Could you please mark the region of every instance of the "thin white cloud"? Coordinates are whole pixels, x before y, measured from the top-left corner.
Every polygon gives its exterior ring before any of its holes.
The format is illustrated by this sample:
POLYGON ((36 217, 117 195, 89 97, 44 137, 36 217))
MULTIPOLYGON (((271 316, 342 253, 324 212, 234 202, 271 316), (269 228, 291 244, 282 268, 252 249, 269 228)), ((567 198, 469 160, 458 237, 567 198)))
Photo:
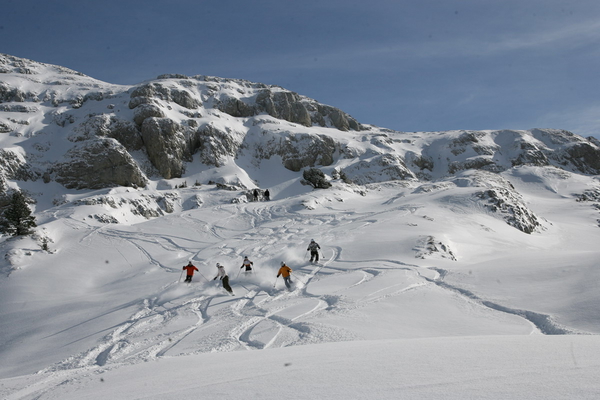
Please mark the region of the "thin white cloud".
MULTIPOLYGON (((531 49, 547 49, 557 52, 566 46, 570 49, 591 44, 597 44, 600 36, 600 20, 559 26, 550 24, 546 29, 527 32, 506 32, 494 36, 487 33, 480 35, 449 37, 439 40, 433 39, 428 42, 412 43, 400 43, 363 49, 360 53, 365 56, 370 57, 397 56, 425 58, 440 57, 453 57, 499 55, 506 53, 531 49)), ((351 53, 356 53, 356 49, 352 49, 351 53)))
POLYGON ((600 36, 600 19, 595 21, 579 22, 575 24, 559 26, 551 25, 549 29, 524 34, 514 35, 508 35, 497 42, 492 44, 489 49, 490 53, 543 48, 548 48, 556 50, 557 47, 561 48, 562 46, 567 45, 571 47, 577 47, 593 43, 597 43, 600 36))
POLYGON ((597 45, 600 34, 600 20, 580 21, 568 25, 548 24, 542 29, 537 29, 527 32, 504 32, 494 35, 483 31, 481 35, 474 34, 470 36, 459 35, 439 39, 435 38, 416 41, 406 41, 399 39, 397 43, 390 43, 375 45, 371 43, 357 44, 353 43, 336 49, 305 49, 299 52, 283 54, 279 51, 271 57, 261 54, 257 63, 275 69, 283 67, 297 69, 341 68, 345 69, 360 68, 367 66, 371 69, 386 68, 396 62, 395 67, 402 68, 403 62, 427 59, 441 59, 445 58, 494 56, 509 55, 513 52, 531 50, 548 51, 554 54, 559 54, 564 50, 571 51, 582 46, 597 45))

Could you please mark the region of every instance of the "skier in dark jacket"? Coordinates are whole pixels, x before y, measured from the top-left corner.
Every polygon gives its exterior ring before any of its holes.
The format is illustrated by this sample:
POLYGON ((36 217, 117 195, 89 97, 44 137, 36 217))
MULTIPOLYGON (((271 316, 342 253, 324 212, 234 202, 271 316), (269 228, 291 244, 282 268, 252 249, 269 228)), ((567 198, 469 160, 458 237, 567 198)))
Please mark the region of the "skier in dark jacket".
POLYGON ((200 271, 192 264, 191 260, 187 265, 183 267, 183 270, 186 270, 186 278, 184 282, 191 282, 193 277, 194 271, 200 271))
POLYGON ((252 271, 253 262, 249 260, 247 256, 245 256, 241 267, 239 268, 241 269, 245 267, 245 272, 248 273, 252 271))
POLYGON ((318 263, 319 259, 319 254, 318 250, 320 250, 320 246, 313 240, 315 239, 311 239, 311 241, 307 249, 307 251, 311 251, 311 255, 310 262, 313 262, 313 260, 318 263))
POLYGON ((266 191, 265 189, 264 196, 264 197, 266 201, 270 201, 270 193, 268 189, 266 191))

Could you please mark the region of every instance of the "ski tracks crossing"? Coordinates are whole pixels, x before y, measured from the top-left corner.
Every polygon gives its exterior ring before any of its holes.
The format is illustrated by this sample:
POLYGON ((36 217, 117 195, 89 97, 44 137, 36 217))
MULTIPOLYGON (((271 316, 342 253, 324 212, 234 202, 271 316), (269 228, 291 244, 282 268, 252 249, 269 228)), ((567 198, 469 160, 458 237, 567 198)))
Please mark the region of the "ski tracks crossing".
MULTIPOLYGON (((421 276, 420 267, 389 259, 373 260, 350 260, 342 258, 342 247, 324 245, 322 252, 330 256, 319 264, 293 265, 295 286, 292 291, 273 289, 271 282, 235 279, 231 283, 238 296, 232 297, 208 283, 195 283, 190 286, 175 282, 165 285, 154 295, 138 301, 138 310, 103 337, 96 346, 43 371, 60 375, 66 370, 78 370, 85 375, 89 369, 112 368, 122 364, 142 362, 162 357, 221 351, 254 350, 303 344, 355 339, 355 335, 343 328, 325 323, 327 315, 340 315, 435 283, 421 276), (396 274, 399 279, 387 280, 389 274, 396 274)), ((295 249, 319 228, 321 239, 334 240, 342 231, 358 224, 372 224, 374 215, 368 213, 337 216, 305 216, 278 205, 258 206, 253 204, 221 207, 212 221, 198 220, 190 211, 181 214, 181 234, 148 231, 136 232, 113 229, 98 229, 94 233, 110 240, 131 243, 148 262, 174 274, 180 274, 180 267, 170 267, 159 255, 165 252, 185 254, 198 258, 248 255, 259 260, 261 255, 273 255, 273 248, 284 245, 295 249)))

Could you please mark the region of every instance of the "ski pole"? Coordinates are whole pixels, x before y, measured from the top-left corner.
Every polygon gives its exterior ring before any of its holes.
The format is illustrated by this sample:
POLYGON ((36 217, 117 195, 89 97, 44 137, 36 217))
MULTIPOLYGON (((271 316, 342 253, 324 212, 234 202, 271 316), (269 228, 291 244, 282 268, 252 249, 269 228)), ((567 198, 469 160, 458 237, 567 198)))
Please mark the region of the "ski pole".
POLYGON ((276 286, 276 284, 279 276, 277 276, 274 284, 273 287, 274 289, 276 286))
POLYGON ((181 279, 183 272, 183 268, 180 275, 180 276, 178 280, 179 283, 181 280, 181 279))
POLYGON ((236 280, 238 278, 241 272, 241 269, 244 267, 242 266, 239 270, 238 275, 237 273, 236 280))
POLYGON ((307 252, 306 250, 304 257, 304 260, 306 260, 308 253, 309 250, 307 248, 307 252))
POLYGON ((291 274, 295 277, 295 278, 299 280, 303 283, 306 284, 306 281, 305 281, 301 279, 300 278, 299 276, 294 273, 291 274))
POLYGON ((204 279, 208 282, 209 282, 207 278, 205 277, 204 276, 204 275, 199 272, 198 272, 200 276, 204 277, 202 278, 204 279))

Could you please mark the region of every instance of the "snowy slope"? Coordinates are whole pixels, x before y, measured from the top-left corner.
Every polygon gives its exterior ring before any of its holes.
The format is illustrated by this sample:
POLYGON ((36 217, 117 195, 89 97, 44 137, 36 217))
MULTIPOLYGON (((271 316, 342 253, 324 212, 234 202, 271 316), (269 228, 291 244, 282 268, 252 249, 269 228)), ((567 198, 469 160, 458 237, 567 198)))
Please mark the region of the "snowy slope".
POLYGON ((598 340, 596 336, 482 336, 468 337, 382 340, 334 343, 249 352, 214 353, 162 359, 158 361, 110 368, 94 367, 1 380, 0 392, 6 400, 34 398, 64 400, 78 399, 101 400, 108 398, 162 400, 210 398, 245 399, 307 399, 311 398, 344 399, 534 399, 596 399, 598 395, 598 340))
MULTIPOLYGON (((564 185, 564 179, 546 175, 543 168, 529 168, 508 176, 518 185, 527 185, 530 204, 545 220, 545 231, 528 235, 463 201, 465 188, 448 186, 437 192, 423 192, 401 183, 372 187, 363 197, 340 182, 333 190, 309 192, 268 202, 231 203, 238 194, 208 186, 178 190, 183 204, 189 199, 203 199, 200 207, 149 220, 127 224, 103 224, 88 215, 111 212, 122 215, 123 210, 100 205, 57 207, 40 216, 45 231, 55 239, 49 255, 25 239, 10 243, 13 271, 1 281, 2 327, 2 376, 11 377, 43 370, 45 379, 27 396, 22 383, 16 385, 13 398, 65 398, 58 381, 79 382, 78 376, 93 376, 127 364, 135 376, 135 364, 185 355, 259 350, 342 341, 390 340, 401 349, 411 344, 405 340, 433 338, 419 350, 427 357, 429 346, 445 346, 448 337, 479 338, 476 342, 505 354, 505 337, 538 335, 542 333, 599 333, 596 286, 598 254, 593 249, 598 227, 589 222, 596 211, 586 203, 577 203, 570 194, 594 183, 594 178, 579 177, 564 185), (228 296, 212 279, 216 274, 215 262, 227 265, 236 297, 228 296), (275 275, 281 259, 294 268, 296 289, 289 294, 275 275), (305 247, 312 237, 321 244, 323 258, 317 266, 307 262, 305 247), (181 267, 191 259, 200 269, 191 286, 180 283, 181 267), (256 263, 254 276, 237 275, 244 254, 256 263), (444 243, 452 254, 427 245, 431 236, 435 243, 444 243)), ((323 359, 336 358, 337 347, 325 347, 323 359)), ((533 348, 548 346, 541 335, 533 348)), ((412 369, 398 360, 400 372, 412 369)), ((223 375, 230 377, 229 369, 224 366, 223 375)))

